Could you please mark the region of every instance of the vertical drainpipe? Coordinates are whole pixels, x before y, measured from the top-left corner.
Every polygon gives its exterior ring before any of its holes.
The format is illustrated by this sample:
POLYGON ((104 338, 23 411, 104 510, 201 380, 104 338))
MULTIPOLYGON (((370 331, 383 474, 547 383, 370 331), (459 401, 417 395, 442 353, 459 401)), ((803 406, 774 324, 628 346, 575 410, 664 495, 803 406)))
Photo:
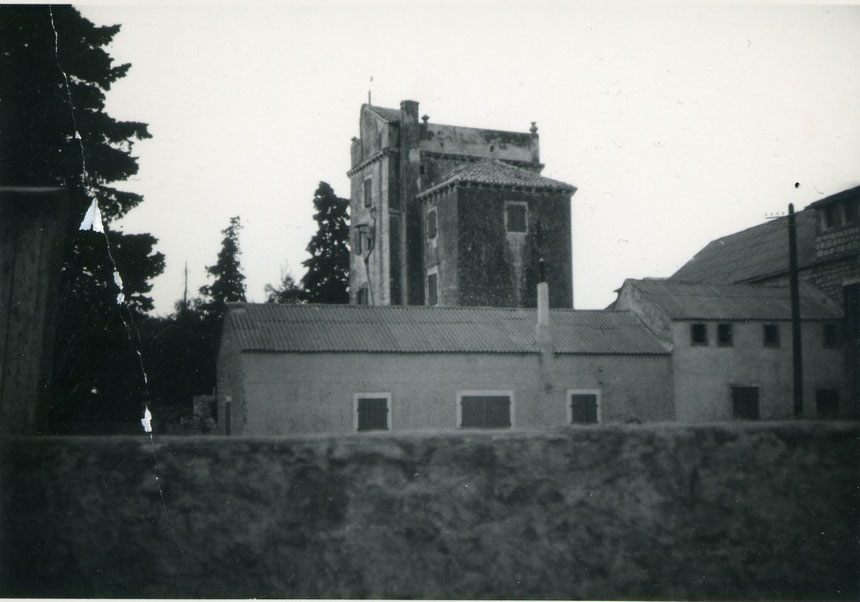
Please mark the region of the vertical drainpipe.
POLYGON ((803 417, 803 384, 801 325, 796 240, 796 222, 793 204, 789 204, 788 211, 788 225, 790 272, 790 284, 792 332, 793 388, 793 409, 795 418, 803 417))
POLYGON ((553 376, 553 365, 554 357, 550 323, 549 298, 548 285, 545 281, 545 270, 543 257, 539 261, 539 275, 540 281, 537 286, 537 323, 535 329, 536 342, 539 349, 540 379, 546 403, 550 403, 550 395, 554 389, 553 376))

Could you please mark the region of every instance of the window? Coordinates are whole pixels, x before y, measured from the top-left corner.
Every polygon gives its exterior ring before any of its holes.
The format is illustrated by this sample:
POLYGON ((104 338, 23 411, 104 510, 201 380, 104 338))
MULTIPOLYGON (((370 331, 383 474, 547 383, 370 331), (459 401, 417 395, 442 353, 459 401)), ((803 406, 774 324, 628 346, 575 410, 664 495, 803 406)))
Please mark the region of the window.
POLYGON ((841 336, 839 325, 834 322, 828 322, 823 324, 823 343, 825 348, 837 348, 841 346, 841 336))
POLYGON ((576 390, 572 391, 568 391, 568 423, 573 424, 582 424, 586 425, 600 423, 600 415, 599 391, 585 390, 576 390))
POLYGON ((357 292, 357 305, 368 305, 368 289, 366 286, 361 288, 357 292))
POLYGON ((369 208, 372 204, 372 178, 367 178, 364 182, 364 206, 369 208))
POLYGON ((512 392, 467 392, 458 394, 459 424, 460 428, 482 428, 493 429, 511 428, 513 424, 512 419, 512 392))
POLYGON ((839 393, 838 389, 816 389, 816 415, 821 418, 834 418, 838 417, 839 393))
POLYGON ((759 420, 759 388, 752 386, 731 386, 733 418, 737 420, 759 420))
POLYGON ((733 331, 731 323, 721 323, 717 325, 717 344, 720 346, 733 346, 733 331))
POLYGON ((836 203, 832 203, 823 208, 823 223, 824 229, 827 229, 835 227, 839 225, 839 208, 836 203))
POLYGON ((767 324, 763 324, 763 345, 766 347, 779 347, 780 345, 779 325, 774 323, 767 324))
POLYGON ((365 431, 384 431, 391 429, 389 408, 390 402, 390 393, 359 393, 354 395, 354 420, 355 430, 360 432, 365 431))
POLYGON ((522 233, 527 232, 527 203, 511 202, 506 205, 505 222, 507 232, 522 233))
POLYGON ((860 340, 860 282, 856 282, 843 285, 844 315, 844 335, 847 340, 854 341, 860 340))
POLYGON ((844 212, 844 220, 845 224, 855 224, 858 220, 858 203, 857 199, 845 201, 843 206, 844 212))
POLYGON ((430 273, 427 277, 427 293, 428 305, 438 305, 437 277, 437 273, 430 273))
POLYGON ((428 240, 435 238, 437 234, 437 213, 435 209, 430 209, 427 214, 426 225, 426 235, 428 240))
POLYGON ((708 345, 708 341, 707 324, 703 323, 693 323, 691 326, 691 345, 708 345))

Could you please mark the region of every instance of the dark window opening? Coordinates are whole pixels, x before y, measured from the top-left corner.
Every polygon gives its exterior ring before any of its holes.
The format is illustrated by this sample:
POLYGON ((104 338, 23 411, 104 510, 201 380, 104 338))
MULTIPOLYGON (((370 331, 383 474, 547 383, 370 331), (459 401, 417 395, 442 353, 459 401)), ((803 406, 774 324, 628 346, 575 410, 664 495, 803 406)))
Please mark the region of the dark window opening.
POLYGON ((823 332, 824 348, 837 348, 841 346, 841 335, 838 324, 833 322, 828 322, 823 325, 823 332))
POLYGON ((510 412, 511 402, 510 397, 506 395, 473 395, 461 397, 461 428, 511 428, 510 412))
POLYGON ((357 429, 359 431, 388 430, 388 400, 385 398, 358 398, 357 410, 358 416, 357 429))
POLYGON ((494 150, 494 145, 490 145, 490 152, 494 152, 495 148, 494 150))
POLYGON ((763 345, 767 347, 780 347, 779 325, 777 324, 763 324, 763 345))
POLYGON ((425 175, 425 167, 422 163, 422 165, 420 165, 419 170, 420 175, 425 175))
POLYGON ((428 211, 426 223, 427 237, 429 239, 436 237, 437 233, 437 213, 435 209, 428 211))
POLYGON ((570 394, 571 420, 571 424, 594 424, 598 423, 597 408, 597 394, 570 394))
POLYGON ((856 341, 860 338, 860 283, 851 284, 843 286, 844 310, 844 334, 847 340, 856 341))
POLYGON ((823 208, 824 229, 827 229, 835 227, 839 225, 839 217, 838 213, 839 207, 835 202, 823 208))
POLYGON ((437 305, 438 301, 437 280, 437 274, 429 274, 427 278, 428 304, 431 305, 437 305))
POLYGON ((527 231, 527 209, 526 205, 520 204, 508 204, 506 210, 506 228, 508 232, 512 232, 523 233, 527 231))
POLYGON ((693 323, 691 326, 691 345, 707 345, 708 343, 707 324, 703 323, 693 323))
POLYGON ((372 204, 372 178, 369 178, 364 181, 364 206, 369 208, 372 204))
POLYGON ((717 342, 719 346, 733 346, 733 331, 731 323, 721 323, 717 325, 717 342))
POLYGON ((844 220, 846 224, 853 224, 857 222, 858 218, 858 201, 856 199, 852 200, 845 201, 843 208, 844 208, 844 220))
POLYGON ((737 420, 759 420, 759 391, 758 387, 741 386, 732 386, 732 400, 733 418, 737 420))
POLYGON ((368 305, 368 287, 361 287, 357 292, 357 305, 368 305))
POLYGON ((821 418, 833 418, 838 417, 839 401, 839 391, 836 389, 816 389, 816 415, 821 418))

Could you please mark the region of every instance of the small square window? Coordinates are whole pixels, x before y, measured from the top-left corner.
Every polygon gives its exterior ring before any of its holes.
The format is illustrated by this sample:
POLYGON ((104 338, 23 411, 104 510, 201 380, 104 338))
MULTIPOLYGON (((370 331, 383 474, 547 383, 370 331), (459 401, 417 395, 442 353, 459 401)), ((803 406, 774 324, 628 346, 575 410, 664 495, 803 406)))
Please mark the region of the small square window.
POLYGON ((357 292, 357 305, 368 305, 368 287, 361 287, 357 292))
POLYGON ((433 273, 434 274, 428 274, 427 279, 428 305, 437 305, 438 303, 437 278, 437 274, 433 273))
POLYGON ((733 418, 737 420, 759 420, 759 388, 752 386, 732 386, 731 390, 732 394, 732 402, 733 418))
POLYGON ((430 240, 436 237, 437 233, 437 213, 435 209, 430 209, 427 214, 426 225, 427 239, 430 240))
POLYGON ((691 326, 691 345, 708 345, 708 340, 707 325, 704 323, 693 323, 691 326))
POLYGON ((365 431, 383 431, 390 430, 389 413, 389 396, 384 394, 358 394, 355 401, 356 415, 356 430, 360 432, 365 431))
POLYGON ((372 177, 364 180, 364 206, 369 208, 372 204, 372 177))
POLYGON ((828 322, 823 325, 823 339, 825 348, 839 348, 841 345, 841 334, 838 323, 833 322, 828 322))
POLYGON ((719 346, 733 346, 733 331, 731 323, 721 323, 717 325, 717 342, 719 346))
POLYGON ((569 397, 570 401, 570 415, 572 424, 598 424, 598 398, 596 393, 571 393, 569 397))
POLYGON ((836 389, 816 389, 816 415, 821 418, 834 418, 838 417, 839 405, 839 391, 836 389))
POLYGON ((460 428, 508 428, 512 427, 511 414, 511 396, 506 394, 469 394, 460 396, 461 421, 460 428))
POLYGON ((763 345, 766 347, 780 347, 780 340, 779 325, 774 323, 770 323, 768 324, 763 324, 763 345))
POLYGON ((527 232, 527 205, 523 203, 509 203, 506 207, 506 228, 507 232, 519 233, 523 233, 527 232))

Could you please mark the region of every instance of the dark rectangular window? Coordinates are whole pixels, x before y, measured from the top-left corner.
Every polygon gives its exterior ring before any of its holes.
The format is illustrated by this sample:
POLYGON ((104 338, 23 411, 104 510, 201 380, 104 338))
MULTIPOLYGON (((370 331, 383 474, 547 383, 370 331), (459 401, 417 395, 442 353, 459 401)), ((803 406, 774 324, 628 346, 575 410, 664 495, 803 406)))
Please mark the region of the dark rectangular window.
POLYGON ((816 389, 816 416, 823 418, 834 418, 838 417, 839 409, 839 391, 836 389, 816 389))
POLYGON ((369 208, 372 204, 372 178, 369 178, 364 181, 364 206, 369 208))
POLYGON ((835 227, 839 225, 839 208, 836 203, 832 203, 823 208, 823 222, 824 229, 827 229, 835 227))
POLYGON ((848 200, 844 202, 844 220, 846 224, 855 224, 858 220, 858 202, 856 198, 852 200, 848 200))
POLYGON ((371 398, 359 398, 357 401, 357 431, 388 430, 388 401, 385 397, 377 398, 371 398))
POLYGON ((367 287, 361 287, 357 292, 357 305, 368 305, 368 291, 367 287))
POLYGON ((512 424, 510 414, 511 401, 509 395, 463 395, 461 399, 461 428, 510 428, 512 424))
POLYGON ((856 341, 860 340, 860 282, 843 286, 844 312, 844 335, 847 341, 856 341))
POLYGON ((433 239, 437 234, 437 213, 435 209, 428 211, 427 216, 426 225, 427 239, 433 239))
POLYGON ((514 232, 523 233, 527 231, 527 208, 526 204, 512 203, 507 205, 506 210, 506 228, 508 232, 514 232))
POLYGON ((598 421, 597 408, 597 394, 570 394, 571 424, 596 424, 598 421))
POLYGON ((763 324, 763 345, 766 347, 780 347, 780 342, 779 325, 774 323, 763 324))
POLYGON ((691 323, 691 345, 707 345, 708 341, 707 324, 703 323, 691 323))
POLYGON ((427 277, 428 305, 437 305, 438 303, 437 278, 437 274, 429 274, 427 277))
POLYGON ((721 323, 717 325, 717 342, 719 346, 733 346, 733 331, 731 323, 721 323))
POLYGON ((758 387, 742 386, 731 386, 732 396, 733 418, 737 420, 759 420, 759 391, 758 387))
POLYGON ((823 339, 825 348, 837 348, 841 346, 841 334, 838 323, 834 322, 828 322, 823 324, 823 339))

